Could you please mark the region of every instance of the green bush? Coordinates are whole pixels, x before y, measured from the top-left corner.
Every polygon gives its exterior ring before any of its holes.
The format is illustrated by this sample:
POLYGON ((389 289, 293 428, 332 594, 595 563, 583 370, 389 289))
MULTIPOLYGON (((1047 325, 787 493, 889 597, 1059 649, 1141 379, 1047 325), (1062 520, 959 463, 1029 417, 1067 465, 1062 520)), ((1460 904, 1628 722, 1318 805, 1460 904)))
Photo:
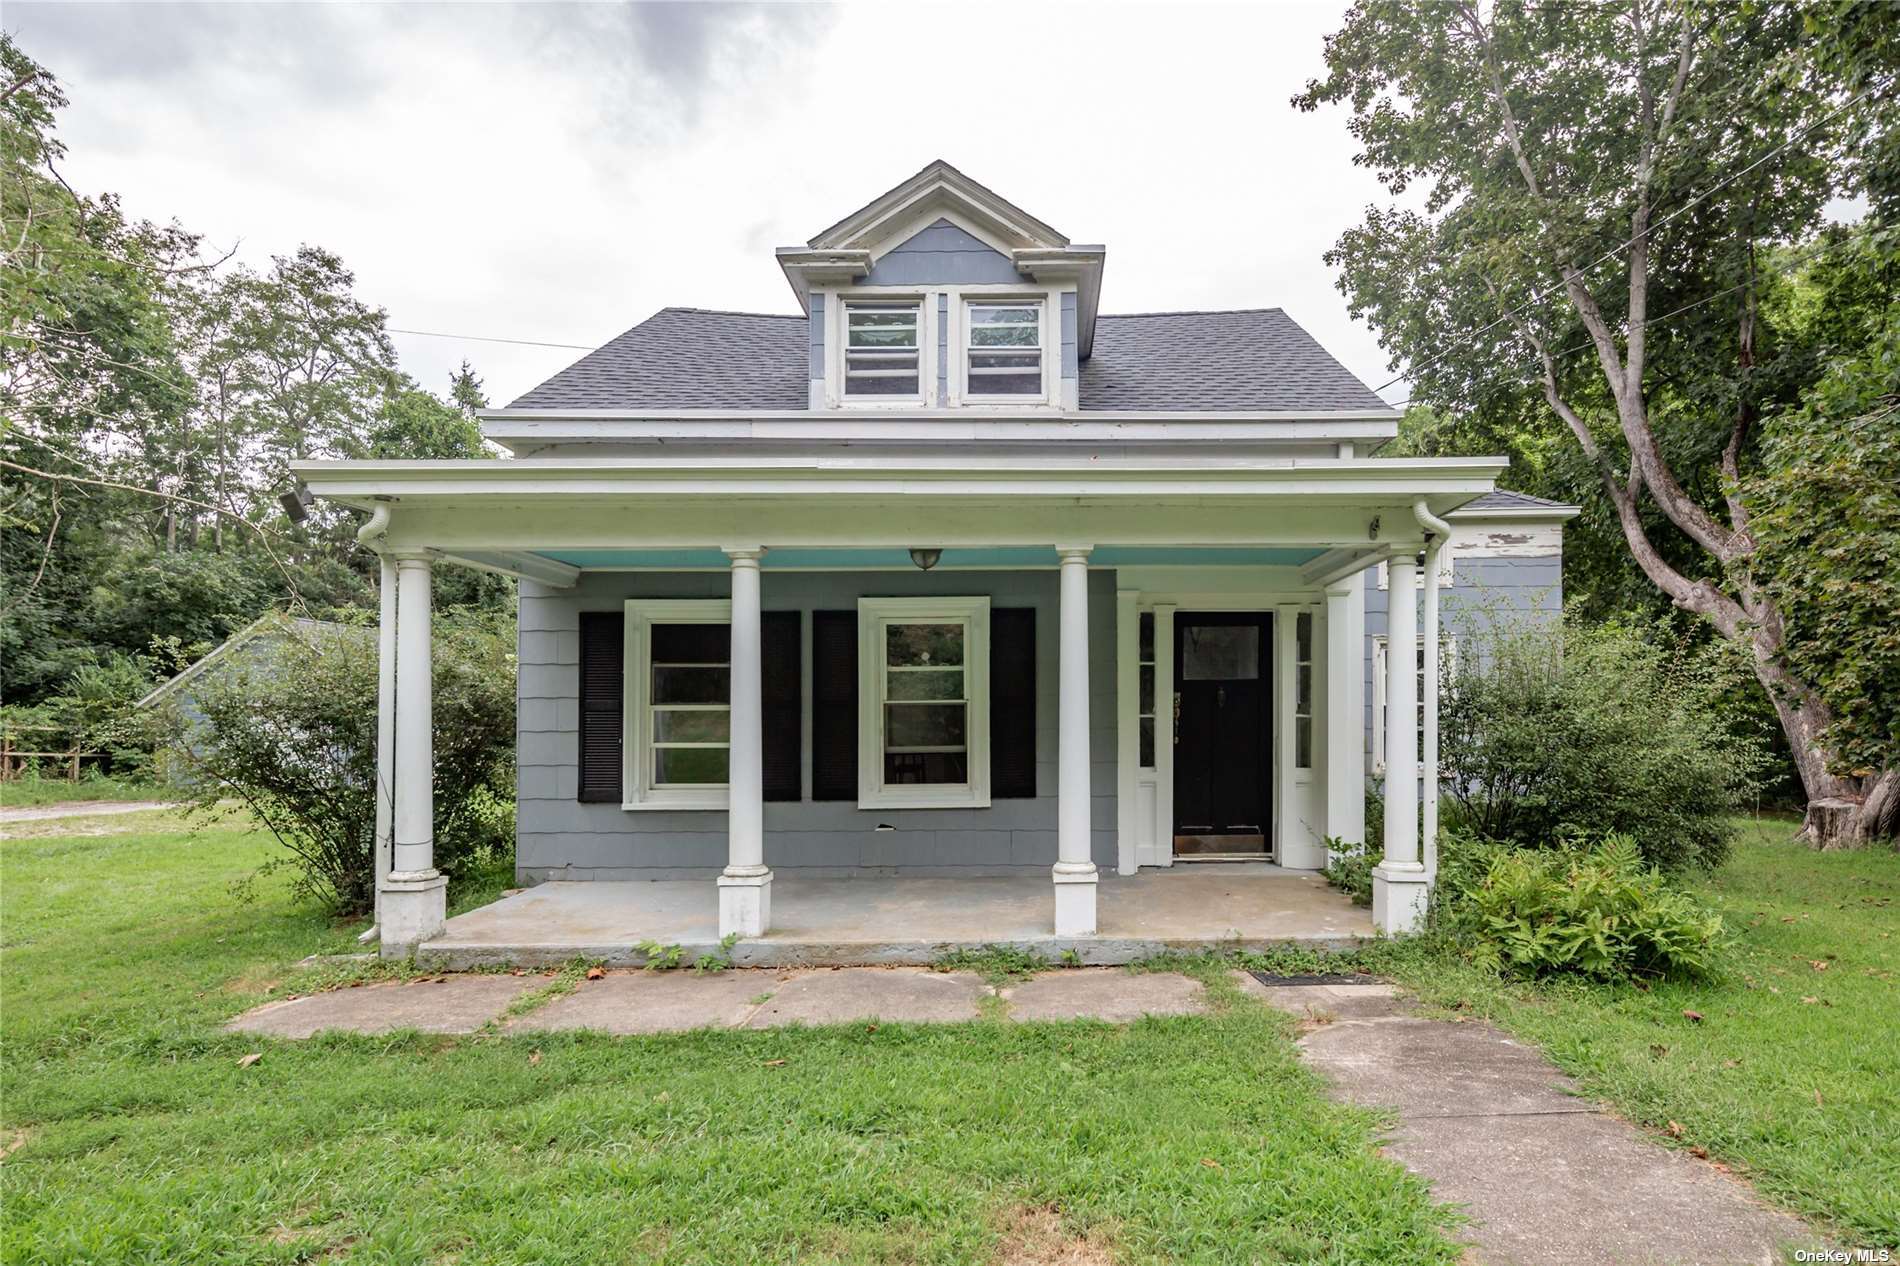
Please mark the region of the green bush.
MULTIPOLYGON (((284 620, 267 653, 199 678, 178 702, 153 721, 178 765, 182 787, 201 809, 209 811, 223 798, 241 799, 289 852, 300 890, 345 914, 366 911, 373 902, 378 670, 375 628, 284 620)), ((433 642, 434 857, 436 868, 453 877, 512 850, 515 677, 512 621, 505 615, 452 611, 436 617, 433 642)))
POLYGON ((1330 836, 1327 841, 1328 859, 1324 874, 1329 884, 1347 894, 1355 905, 1370 906, 1372 897, 1372 871, 1383 858, 1382 848, 1372 843, 1355 845, 1330 836))
POLYGON ((1442 853, 1434 915, 1437 931, 1481 966, 1521 975, 1575 974, 1602 980, 1705 974, 1711 969, 1723 932, 1722 921, 1645 860, 1631 838, 1612 833, 1590 848, 1536 849, 1513 848, 1482 841, 1449 839, 1442 853))
POLYGON ((1761 745, 1731 733, 1714 701, 1717 669, 1708 659, 1666 649, 1627 629, 1500 622, 1488 637, 1468 641, 1441 692, 1441 757, 1444 791, 1454 802, 1448 818, 1487 838, 1535 847, 1615 833, 1632 840, 1645 860, 1668 871, 1714 867, 1726 856, 1735 834, 1731 816, 1746 803, 1766 762, 1761 745))

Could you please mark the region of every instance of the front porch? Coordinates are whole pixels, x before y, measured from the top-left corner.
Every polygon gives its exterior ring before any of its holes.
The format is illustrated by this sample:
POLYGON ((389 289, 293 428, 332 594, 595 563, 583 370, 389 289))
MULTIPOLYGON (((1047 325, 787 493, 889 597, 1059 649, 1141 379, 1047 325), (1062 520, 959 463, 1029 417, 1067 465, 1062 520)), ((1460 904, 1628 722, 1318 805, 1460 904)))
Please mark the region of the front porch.
MULTIPOLYGON (((1063 937, 1051 932, 1049 880, 1036 874, 957 878, 876 877, 775 879, 772 927, 761 936, 742 940, 729 951, 734 965, 763 967, 928 964, 956 951, 999 945, 1024 950, 1055 963, 1072 950, 1080 963, 1120 965, 1170 951, 1253 949, 1290 943, 1335 949, 1375 936, 1371 915, 1314 875, 1256 863, 1220 863, 1102 878, 1098 890, 1097 928, 1093 936, 1063 937)), ((641 941, 681 947, 683 963, 720 951, 719 899, 705 880, 547 882, 448 920, 441 935, 416 947, 419 960, 453 970, 494 964, 553 965, 579 957, 623 967, 644 964, 641 941)))

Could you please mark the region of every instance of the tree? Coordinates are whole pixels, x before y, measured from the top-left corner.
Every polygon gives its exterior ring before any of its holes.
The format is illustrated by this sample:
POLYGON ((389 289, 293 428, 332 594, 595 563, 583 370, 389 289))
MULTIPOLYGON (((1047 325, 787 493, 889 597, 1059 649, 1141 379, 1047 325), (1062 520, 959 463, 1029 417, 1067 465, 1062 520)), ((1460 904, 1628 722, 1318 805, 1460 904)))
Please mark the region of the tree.
MULTIPOLYGON (((1809 16, 1793 4, 1542 4, 1529 0, 1421 5, 1363 0, 1326 44, 1327 75, 1294 100, 1301 109, 1348 102, 1361 163, 1375 168, 1396 202, 1375 208, 1328 253, 1355 314, 1371 318, 1396 363, 1408 364, 1415 399, 1438 409, 1525 420, 1568 437, 1565 449, 1586 464, 1634 562, 1655 589, 1745 650, 1785 732, 1809 802, 1837 807, 1810 817, 1804 831, 1816 845, 1856 841, 1892 828, 1900 799, 1900 760, 1892 755, 1865 774, 1842 771, 1828 747, 1837 712, 1793 657, 1782 603, 1749 569, 1758 541, 1739 483, 1756 459, 1763 414, 1785 407, 1800 385, 1800 364, 1784 359, 1761 322, 1762 297, 1776 284, 1765 257, 1814 233, 1830 200, 1870 178, 1843 145, 1852 136, 1886 135, 1894 97, 1891 59, 1848 57, 1863 73, 1859 93, 1843 98, 1837 79, 1808 57, 1809 16)), ((1837 37, 1857 49, 1887 30, 1891 8, 1837 37)))

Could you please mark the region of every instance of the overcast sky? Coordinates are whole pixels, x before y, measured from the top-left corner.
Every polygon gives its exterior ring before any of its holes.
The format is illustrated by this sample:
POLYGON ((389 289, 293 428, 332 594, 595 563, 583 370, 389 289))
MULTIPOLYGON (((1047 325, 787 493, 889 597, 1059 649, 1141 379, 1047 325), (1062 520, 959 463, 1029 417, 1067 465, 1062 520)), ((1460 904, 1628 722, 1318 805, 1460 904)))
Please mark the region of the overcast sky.
MULTIPOLYGON (((65 176, 83 192, 117 191, 133 214, 180 222, 254 265, 309 241, 338 252, 356 273, 359 294, 403 329, 596 346, 668 304, 773 312, 797 310, 772 249, 801 242, 940 156, 1077 241, 1108 245, 1103 311, 1281 306, 1370 385, 1391 377, 1370 330, 1351 321, 1321 255, 1380 189, 1357 167, 1343 109, 1303 116, 1287 103, 1321 67, 1322 37, 1339 23, 1344 3, 1250 5, 964 4, 317 5, 9 4, 0 22, 67 86, 65 176)), ((502 405, 576 357, 578 352, 397 334, 403 367, 433 389, 467 356, 502 405)))

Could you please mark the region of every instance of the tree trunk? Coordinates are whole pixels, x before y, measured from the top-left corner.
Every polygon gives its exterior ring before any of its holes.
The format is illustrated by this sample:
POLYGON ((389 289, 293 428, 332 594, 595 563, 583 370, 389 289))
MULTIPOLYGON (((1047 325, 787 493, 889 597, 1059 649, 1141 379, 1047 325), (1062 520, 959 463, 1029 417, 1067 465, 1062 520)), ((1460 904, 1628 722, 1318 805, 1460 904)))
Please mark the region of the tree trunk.
POLYGON ((1778 662, 1757 662, 1757 673, 1778 713, 1807 801, 1803 824, 1797 837, 1817 849, 1859 848, 1874 839, 1891 837, 1900 823, 1900 770, 1889 770, 1865 777, 1836 774, 1828 769, 1828 754, 1819 740, 1832 720, 1829 711, 1808 691, 1796 697, 1792 679, 1778 662))

